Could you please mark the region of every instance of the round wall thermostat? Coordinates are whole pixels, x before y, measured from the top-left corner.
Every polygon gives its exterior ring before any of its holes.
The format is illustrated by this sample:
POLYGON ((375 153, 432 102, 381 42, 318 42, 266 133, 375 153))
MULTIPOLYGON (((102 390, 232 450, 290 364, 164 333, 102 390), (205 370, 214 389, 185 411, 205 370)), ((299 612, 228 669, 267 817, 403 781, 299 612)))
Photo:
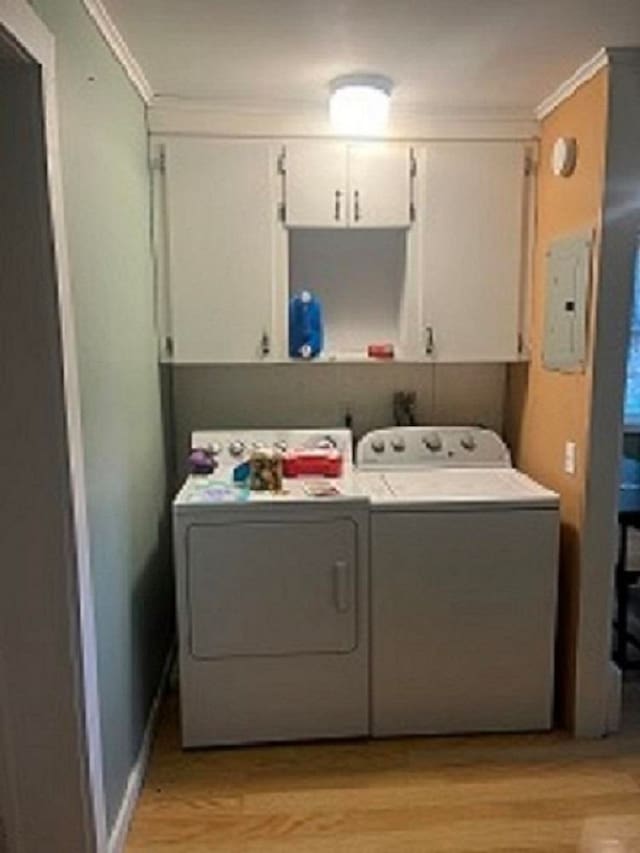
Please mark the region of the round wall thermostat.
POLYGON ((555 142, 553 148, 551 162, 553 174, 556 176, 568 177, 574 172, 577 160, 577 143, 575 138, 565 137, 559 137, 555 142))

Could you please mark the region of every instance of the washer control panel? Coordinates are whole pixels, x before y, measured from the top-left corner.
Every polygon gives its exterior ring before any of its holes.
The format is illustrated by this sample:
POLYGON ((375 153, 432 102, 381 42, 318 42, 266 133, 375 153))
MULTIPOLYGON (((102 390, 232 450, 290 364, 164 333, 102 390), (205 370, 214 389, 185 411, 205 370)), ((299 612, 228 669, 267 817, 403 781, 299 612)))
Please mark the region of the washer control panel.
POLYGON ((435 426, 431 427, 402 427, 377 430, 367 434, 358 442, 356 461, 359 468, 437 467, 441 466, 458 467, 511 467, 510 452, 501 438, 493 431, 479 427, 467 427, 435 426))

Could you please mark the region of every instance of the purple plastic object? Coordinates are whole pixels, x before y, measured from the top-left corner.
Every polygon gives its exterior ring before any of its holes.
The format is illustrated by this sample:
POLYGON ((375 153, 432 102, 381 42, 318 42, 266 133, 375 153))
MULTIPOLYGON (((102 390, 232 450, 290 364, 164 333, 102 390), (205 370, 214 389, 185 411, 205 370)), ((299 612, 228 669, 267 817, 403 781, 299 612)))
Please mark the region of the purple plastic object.
POLYGON ((189 469, 191 474, 209 474, 213 473, 217 465, 213 455, 205 449, 201 448, 193 448, 190 452, 188 459, 189 469))

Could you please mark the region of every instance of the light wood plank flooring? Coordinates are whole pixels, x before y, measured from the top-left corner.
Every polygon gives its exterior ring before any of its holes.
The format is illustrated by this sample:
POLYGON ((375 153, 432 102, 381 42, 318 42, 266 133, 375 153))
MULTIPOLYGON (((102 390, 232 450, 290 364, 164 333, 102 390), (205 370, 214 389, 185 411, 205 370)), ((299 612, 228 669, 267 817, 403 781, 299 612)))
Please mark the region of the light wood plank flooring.
MULTIPOLYGON (((184 752, 179 747, 177 700, 174 692, 165 702, 144 790, 131 827, 127 853, 338 853, 472 853, 540 851, 547 853, 640 853, 640 713, 627 721, 623 734, 598 741, 577 742, 562 734, 410 739, 379 742, 350 742, 184 752)), ((640 710, 640 692, 633 684, 627 691, 636 689, 635 709, 640 710)))

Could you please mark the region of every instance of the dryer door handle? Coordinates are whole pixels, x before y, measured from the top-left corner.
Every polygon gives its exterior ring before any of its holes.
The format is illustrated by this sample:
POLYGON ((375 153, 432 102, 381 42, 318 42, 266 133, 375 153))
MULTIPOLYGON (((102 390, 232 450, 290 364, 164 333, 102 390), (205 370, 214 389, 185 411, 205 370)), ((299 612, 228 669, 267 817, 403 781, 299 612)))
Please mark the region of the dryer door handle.
POLYGON ((333 566, 333 599, 336 610, 340 613, 346 613, 350 611, 351 607, 351 574, 348 563, 344 560, 337 560, 333 566))

